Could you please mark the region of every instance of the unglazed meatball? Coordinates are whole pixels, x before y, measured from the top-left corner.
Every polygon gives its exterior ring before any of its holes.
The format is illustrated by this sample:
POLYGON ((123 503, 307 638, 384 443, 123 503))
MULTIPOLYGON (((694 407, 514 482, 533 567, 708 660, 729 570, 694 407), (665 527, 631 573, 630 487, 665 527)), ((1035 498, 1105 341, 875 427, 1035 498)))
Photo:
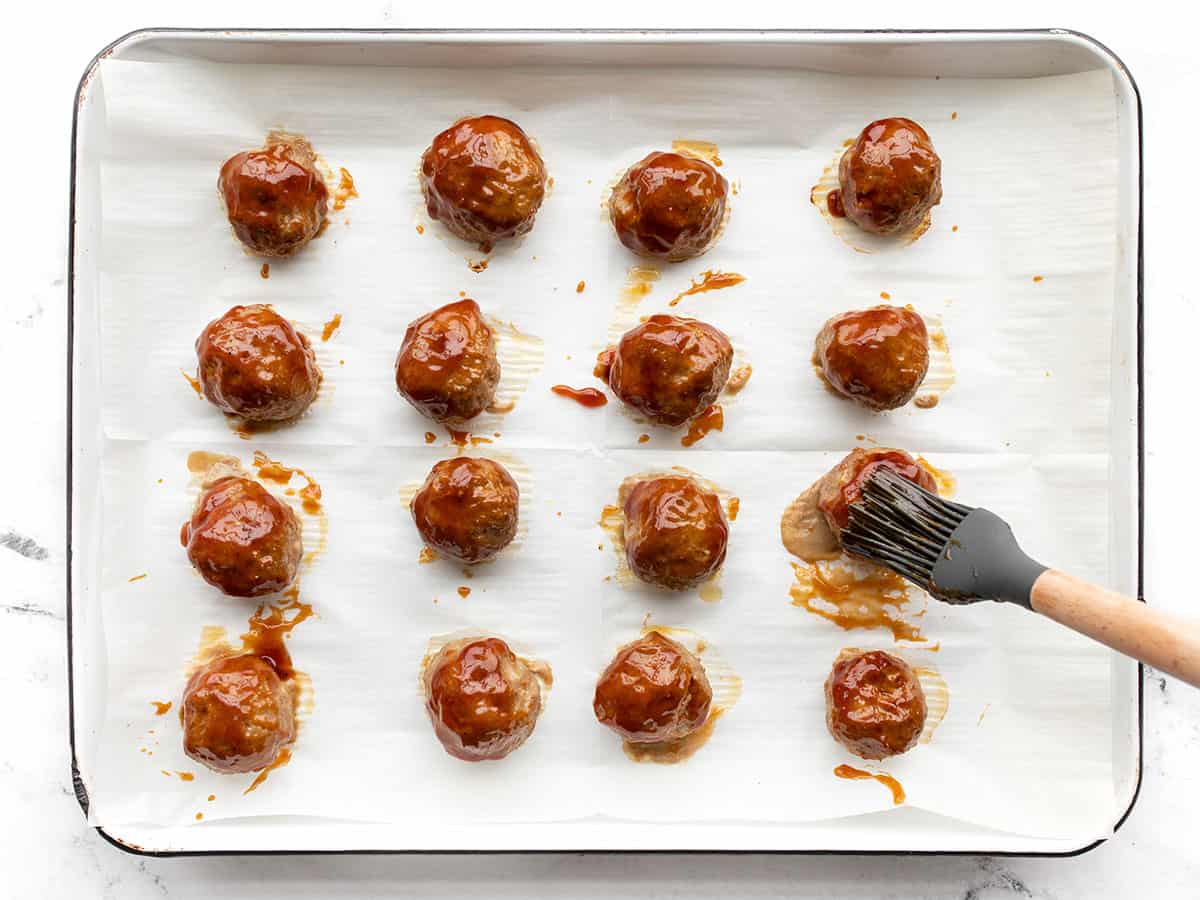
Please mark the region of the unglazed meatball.
POLYGON ((725 559, 728 536, 728 524, 719 497, 685 476, 663 476, 640 481, 631 488, 624 502, 624 538, 626 558, 633 573, 641 580, 667 589, 682 590, 694 587, 716 574, 725 559))
POLYGON ((205 488, 191 518, 181 529, 181 542, 186 547, 188 558, 204 580, 232 597, 257 597, 283 590, 294 581, 303 553, 300 524, 293 510, 256 481, 238 476, 225 476, 205 488))
POLYGON ((594 373, 606 381, 619 399, 654 422, 677 427, 702 412, 716 400, 728 378, 733 356, 732 344, 724 333, 712 326, 697 320, 658 313, 623 335, 616 347, 602 351, 594 373))
POLYGON ((926 702, 923 689, 914 671, 904 660, 883 651, 843 653, 835 662, 825 684, 827 728, 834 739, 852 753, 865 759, 878 760, 906 752, 917 744, 925 724, 926 702))
POLYGON ((873 470, 885 466, 898 475, 932 492, 937 493, 937 484, 931 473, 904 451, 890 448, 856 448, 841 461, 820 483, 817 505, 835 536, 840 537, 841 532, 848 522, 849 506, 861 496, 863 483, 873 470))
POLYGON ((595 689, 593 707, 598 720, 630 743, 653 743, 680 740, 704 725, 710 711, 712 691, 703 666, 698 658, 681 645, 655 630, 621 648, 600 677, 595 689))
POLYGON ((181 708, 184 750, 189 757, 219 773, 242 773, 260 770, 274 762, 280 751, 294 741, 296 734, 293 694, 269 662, 258 656, 245 654, 220 658, 207 664, 191 677, 184 692, 181 708))
POLYGON ((485 561, 495 556, 514 539, 517 530, 519 490, 516 482, 504 467, 490 459, 465 457, 436 462, 411 504, 413 519, 424 542, 439 553, 469 564, 485 561))
POLYGON ((272 136, 264 148, 239 153, 227 160, 221 168, 218 185, 233 232, 243 244, 257 254, 269 257, 286 257, 296 253, 319 233, 326 219, 328 191, 315 166, 315 154, 305 140, 292 136, 272 136))
POLYGON ((449 754, 465 761, 496 760, 504 758, 521 746, 533 732, 542 704, 540 679, 528 663, 515 655, 503 640, 493 637, 453 641, 445 645, 426 667, 423 679, 426 696, 426 708, 438 739, 449 754))
POLYGON ((864 128, 853 145, 843 154, 839 167, 839 189, 831 193, 828 200, 830 213, 847 217, 863 230, 882 235, 895 235, 913 232, 923 225, 931 209, 940 202, 942 191, 940 175, 941 163, 928 135, 920 125, 906 118, 886 118, 871 123, 864 128))
POLYGON ((399 393, 425 416, 442 423, 461 423, 476 416, 492 403, 500 376, 494 333, 484 320, 478 304, 473 299, 462 299, 439 308, 416 320, 408 326, 395 363, 395 381, 399 393))
POLYGON ((815 339, 815 360, 826 382, 838 393, 874 410, 880 411, 898 408, 912 400, 925 376, 929 365, 928 333, 924 321, 918 313, 906 308, 882 305, 863 310, 851 311, 829 318, 815 339))
POLYGON ((675 153, 653 152, 628 169, 613 190, 609 202, 610 217, 618 238, 624 246, 640 255, 675 262, 699 256, 707 250, 719 232, 725 213, 728 184, 712 165, 701 159, 675 153))
POLYGON ((421 159, 420 182, 429 215, 458 237, 490 248, 492 242, 529 233, 545 194, 547 177, 544 163, 525 133, 515 122, 495 116, 463 118, 435 137, 421 159))
POLYGON ((206 399, 225 412, 256 422, 289 420, 303 413, 315 398, 323 378, 308 338, 266 304, 234 307, 206 326, 196 342, 198 365, 197 376, 206 399))

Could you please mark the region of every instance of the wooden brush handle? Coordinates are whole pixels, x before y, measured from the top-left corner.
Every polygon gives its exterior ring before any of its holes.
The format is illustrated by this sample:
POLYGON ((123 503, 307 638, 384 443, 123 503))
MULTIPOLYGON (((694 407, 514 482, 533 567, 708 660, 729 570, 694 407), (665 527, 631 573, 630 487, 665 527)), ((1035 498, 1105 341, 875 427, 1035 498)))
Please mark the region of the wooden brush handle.
POLYGON ((1077 579, 1060 571, 1047 569, 1034 582, 1030 597, 1033 610, 1075 631, 1196 687, 1200 687, 1200 621, 1183 619, 1148 607, 1143 603, 1077 579))

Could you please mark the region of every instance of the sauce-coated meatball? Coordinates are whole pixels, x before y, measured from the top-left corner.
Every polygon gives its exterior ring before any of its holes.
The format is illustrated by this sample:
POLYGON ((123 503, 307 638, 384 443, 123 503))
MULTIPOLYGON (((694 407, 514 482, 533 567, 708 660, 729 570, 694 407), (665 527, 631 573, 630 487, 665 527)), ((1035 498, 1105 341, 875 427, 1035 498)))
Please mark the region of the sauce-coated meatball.
POLYGON ((187 549, 188 558, 204 580, 232 597, 257 597, 283 590, 294 581, 303 553, 300 522, 294 512, 259 483, 247 478, 227 475, 206 487, 190 520, 181 529, 181 542, 187 549))
POLYGON ((829 319, 818 334, 815 343, 815 359, 826 381, 836 392, 874 410, 889 410, 905 405, 915 395, 927 372, 929 362, 928 335, 924 320, 915 311, 898 307, 882 305, 863 310, 845 312, 829 319))
POLYGON ((694 655, 678 643, 654 630, 641 638, 621 648, 600 677, 595 690, 593 708, 598 720, 630 743, 655 743, 682 739, 700 728, 708 717, 712 699, 712 691, 703 666, 694 655))
POLYGON ((219 773, 244 773, 263 769, 274 761, 282 749, 294 741, 296 733, 293 695, 268 661, 253 655, 236 655, 214 660, 196 672, 190 679, 184 693, 181 708, 185 754, 219 773))
POLYGON ((209 323, 196 341, 198 364, 197 376, 206 398, 223 411, 251 421, 284 421, 300 415, 315 399, 323 377, 308 339, 287 320, 266 305, 234 306, 221 317, 209 323))
POLYGON ((917 744, 925 724, 926 704, 924 692, 914 671, 904 660, 882 651, 843 653, 835 662, 825 684, 826 720, 829 733, 850 752, 865 759, 878 760, 905 752, 917 744))
POLYGON ((821 484, 818 506, 835 535, 839 536, 847 523, 849 514, 849 505, 861 497, 862 485, 871 472, 880 467, 886 467, 900 476, 932 492, 937 493, 936 482, 931 473, 904 451, 890 448, 876 448, 868 449, 856 448, 842 460, 821 484))
POLYGON ((450 755, 466 761, 495 760, 504 758, 522 745, 533 731, 542 706, 540 680, 528 663, 515 655, 503 640, 493 637, 454 641, 446 644, 429 663, 424 674, 426 705, 436 736, 450 755))
POLYGON ((221 168, 218 184, 233 231, 243 244, 257 254, 270 257, 286 257, 294 254, 318 234, 326 219, 328 191, 315 166, 315 157, 308 143, 298 138, 288 137, 269 142, 264 148, 235 154, 221 168))
POLYGON ((656 423, 677 427, 702 412, 716 400, 728 378, 733 356, 731 343, 725 334, 712 326, 697 320, 658 313, 623 335, 616 347, 605 350, 599 356, 595 374, 606 381, 619 399, 656 423))
POLYGON ((908 234, 922 226, 932 208, 940 202, 942 191, 940 175, 941 163, 928 135, 920 125, 906 118, 888 118, 875 121, 865 127, 855 142, 842 156, 839 167, 840 188, 829 195, 829 210, 835 215, 844 215, 865 231, 882 235, 908 234))
POLYGON ((514 539, 517 530, 519 490, 516 482, 505 468, 491 459, 459 457, 436 463, 410 504, 413 519, 424 542, 438 552, 468 564, 478 563, 494 557, 514 539))
POLYGON ((523 130, 514 122, 494 115, 462 119, 435 137, 421 159, 420 182, 430 217, 441 222, 457 237, 489 247, 492 242, 525 234, 533 227, 535 216, 544 198, 547 178, 544 163, 523 130))
POLYGON ((611 220, 618 238, 624 246, 640 255, 674 262, 694 258, 707 250, 719 232, 725 213, 728 186, 726 180, 706 161, 689 156, 665 152, 653 152, 627 170, 613 190, 609 203, 611 220))
POLYGON ((478 304, 473 299, 463 299, 444 306, 416 320, 408 326, 395 363, 395 381, 399 393, 424 415, 441 423, 462 423, 479 414, 493 401, 500 374, 494 333, 484 320, 478 304))
POLYGON ((702 489, 692 478, 680 476, 664 476, 638 482, 629 492, 624 504, 624 540, 627 561, 634 574, 643 581, 672 590, 682 590, 694 587, 716 574, 725 559, 728 536, 728 523, 718 495, 702 489))

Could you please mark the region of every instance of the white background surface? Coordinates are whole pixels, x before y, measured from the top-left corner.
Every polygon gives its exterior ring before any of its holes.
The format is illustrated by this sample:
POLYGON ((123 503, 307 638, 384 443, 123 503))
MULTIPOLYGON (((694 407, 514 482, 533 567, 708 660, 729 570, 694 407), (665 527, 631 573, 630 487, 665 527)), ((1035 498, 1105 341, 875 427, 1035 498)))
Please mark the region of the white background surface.
POLYGON ((199 18, 168 18, 163 4, 135 3, 88 8, 24 7, 10 20, 0 86, 8 134, 0 153, 10 178, 10 212, 3 227, 5 289, 0 322, 0 383, 5 384, 9 427, 0 504, 0 689, 8 707, 0 748, 0 855, 6 895, 25 897, 281 896, 512 896, 749 896, 948 897, 1195 896, 1200 867, 1193 834, 1200 784, 1194 763, 1200 746, 1200 694, 1147 674, 1145 773, 1140 802, 1112 841, 1076 860, 710 857, 569 857, 142 860, 120 854, 87 829, 69 786, 63 612, 63 460, 66 204, 71 100, 79 74, 94 51, 128 30, 146 25, 428 27, 536 26, 829 27, 1070 27, 1090 33, 1120 54, 1140 84, 1145 108, 1147 471, 1146 594, 1151 604, 1191 612, 1194 593, 1188 531, 1170 532, 1198 491, 1180 482, 1185 444, 1196 426, 1171 408, 1188 397, 1180 389, 1200 321, 1193 285, 1188 173, 1182 167, 1199 138, 1194 118, 1176 114, 1190 108, 1199 80, 1188 30, 1172 10, 1147 3, 1123 16, 1089 5, 1010 3, 984 20, 959 4, 931 3, 919 8, 865 3, 825 11, 747 3, 708 10, 609 4, 602 10, 569 10, 565 5, 529 4, 519 12, 465 4, 417 14, 391 4, 256 8, 212 2, 199 18))

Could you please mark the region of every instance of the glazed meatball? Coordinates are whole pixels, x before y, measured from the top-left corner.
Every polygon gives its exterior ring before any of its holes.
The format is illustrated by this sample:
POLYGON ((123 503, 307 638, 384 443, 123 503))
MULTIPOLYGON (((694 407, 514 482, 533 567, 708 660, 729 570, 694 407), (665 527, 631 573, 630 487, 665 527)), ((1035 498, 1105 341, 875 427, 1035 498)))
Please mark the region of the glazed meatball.
POLYGON ((880 411, 894 409, 907 404, 915 395, 927 372, 929 363, 928 334, 923 318, 911 309, 882 305, 863 310, 846 312, 829 319, 818 334, 815 343, 815 359, 826 382, 838 393, 874 410, 880 411))
POLYGON ((728 523, 718 495, 702 489, 691 477, 665 476, 637 482, 629 492, 624 504, 624 537, 626 557, 631 570, 642 581, 672 590, 685 590, 696 586, 714 576, 725 559, 728 535, 728 523))
POLYGON ((181 542, 187 549, 188 558, 204 580, 231 596, 252 598, 284 590, 295 578, 303 552, 300 523, 294 512, 259 483, 247 478, 228 476, 211 483, 204 491, 190 520, 181 529, 181 542))
POLYGON ((840 188, 829 195, 828 203, 831 214, 847 217, 863 230, 882 235, 909 234, 923 225, 931 209, 940 202, 942 191, 940 175, 941 163, 928 135, 920 125, 906 118, 888 118, 875 121, 865 127, 855 142, 842 156, 839 167, 840 188))
POLYGON ((602 674, 596 686, 593 707, 598 720, 630 743, 655 743, 682 739, 700 728, 708 717, 712 699, 712 691, 703 666, 696 656, 678 643, 656 631, 651 631, 641 638, 621 648, 602 674))
POLYGON ((411 504, 411 510, 416 527, 425 543, 443 555, 471 564, 491 559, 512 541, 517 531, 519 490, 516 482, 504 467, 490 459, 460 457, 436 462, 411 504))
POLYGON ((903 753, 915 746, 923 730, 926 716, 925 695, 916 674, 906 661, 885 652, 877 650, 842 654, 835 662, 825 684, 827 728, 834 739, 852 753, 865 759, 876 760, 903 753))
POLYGON ((611 221, 621 244, 640 255, 673 262, 687 260, 703 254, 716 238, 724 219, 728 184, 712 165, 701 159, 675 153, 653 152, 627 170, 613 190, 609 202, 611 221))
POLYGON ((454 641, 445 645, 428 665, 424 674, 426 705, 436 736, 450 755, 466 761, 501 760, 520 747, 533 732, 542 704, 540 680, 529 664, 517 656, 503 640, 493 637, 454 641))
POLYGON ((732 346, 727 336, 711 325, 692 319, 658 313, 622 336, 616 347, 605 350, 599 356, 595 374, 606 381, 619 399, 654 422, 669 426, 681 425, 703 411, 716 400, 728 378, 733 356, 732 346))
POLYGON ((856 448, 841 461, 820 483, 818 505, 834 535, 840 537, 841 532, 848 522, 849 506, 861 496, 862 486, 869 474, 877 468, 886 467, 902 477, 932 492, 937 493, 937 486, 932 474, 904 451, 890 448, 877 448, 869 449, 856 448))
POLYGON ((326 219, 328 191, 315 166, 315 154, 305 140, 291 136, 275 136, 264 148, 238 153, 225 162, 221 169, 218 184, 230 224, 239 240, 254 253, 269 257, 287 257, 296 253, 319 233, 326 219))
POLYGON ((486 252, 495 241, 525 234, 532 229, 535 216, 544 198, 547 179, 544 163, 525 133, 515 122, 495 116, 463 118, 435 137, 421 159, 420 182, 430 217, 443 223, 450 232, 465 240, 481 244, 486 252))
POLYGON ((408 326, 395 365, 395 381, 399 393, 424 415, 440 423, 461 423, 478 415, 493 401, 500 374, 494 333, 484 320, 478 304, 473 299, 463 299, 444 306, 416 320, 408 326))
POLYGON ((255 422, 289 420, 302 414, 315 398, 322 380, 322 374, 308 339, 289 322, 267 305, 234 306, 221 317, 209 323, 196 341, 198 364, 197 376, 206 398, 221 410, 255 422))
POLYGON ((245 654, 217 659, 197 671, 188 682, 181 705, 184 751, 192 759, 219 773, 244 773, 263 769, 274 761, 282 749, 294 741, 296 733, 293 694, 268 661, 258 656, 245 654))

